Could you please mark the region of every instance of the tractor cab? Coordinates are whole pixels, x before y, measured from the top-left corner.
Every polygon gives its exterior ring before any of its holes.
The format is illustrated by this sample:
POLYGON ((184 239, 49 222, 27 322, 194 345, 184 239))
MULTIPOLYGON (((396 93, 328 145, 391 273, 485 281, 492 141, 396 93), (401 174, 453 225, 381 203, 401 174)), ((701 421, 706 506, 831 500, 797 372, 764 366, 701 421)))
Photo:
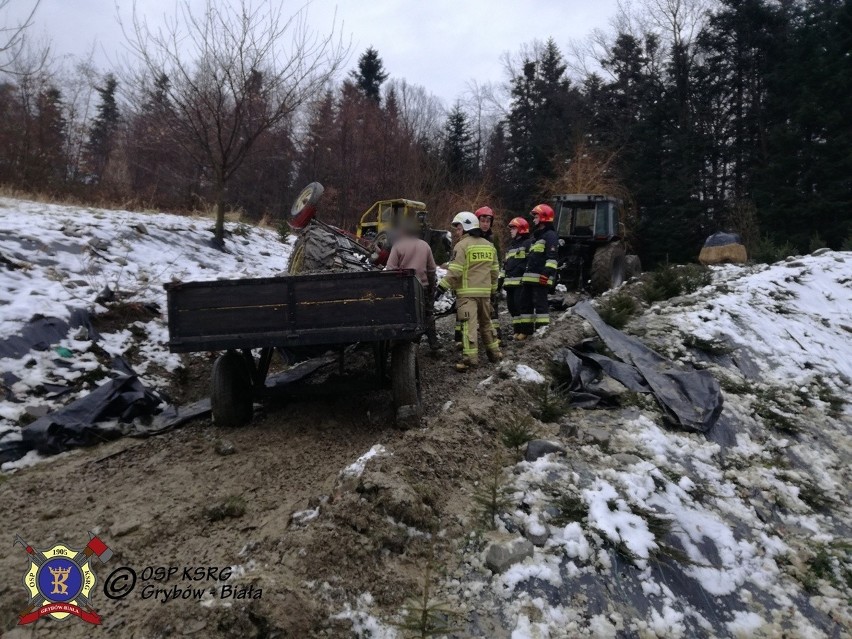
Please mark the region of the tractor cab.
POLYGON ((375 202, 362 216, 356 230, 356 237, 367 242, 381 246, 386 243, 389 231, 399 228, 404 223, 414 220, 420 227, 425 229, 427 214, 425 203, 406 199, 394 199, 375 202))
POLYGON ((625 251, 622 243, 623 233, 620 218, 621 200, 603 194, 569 194, 554 197, 551 204, 555 214, 555 227, 559 238, 558 281, 569 289, 578 290, 589 290, 595 295, 621 285, 625 278, 625 251))
POLYGON ((556 227, 557 233, 560 238, 598 243, 607 243, 621 236, 619 217, 621 201, 604 195, 571 194, 554 197, 553 206, 557 222, 556 227))

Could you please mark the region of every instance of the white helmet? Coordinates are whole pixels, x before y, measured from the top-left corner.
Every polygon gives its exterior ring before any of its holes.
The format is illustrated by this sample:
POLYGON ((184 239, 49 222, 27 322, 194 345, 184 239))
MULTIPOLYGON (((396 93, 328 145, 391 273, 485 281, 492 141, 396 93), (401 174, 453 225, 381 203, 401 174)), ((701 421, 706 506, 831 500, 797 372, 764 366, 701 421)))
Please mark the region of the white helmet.
POLYGON ((452 225, 461 224, 463 231, 467 232, 473 229, 480 229, 479 219, 471 212, 463 211, 456 214, 452 221, 452 225))

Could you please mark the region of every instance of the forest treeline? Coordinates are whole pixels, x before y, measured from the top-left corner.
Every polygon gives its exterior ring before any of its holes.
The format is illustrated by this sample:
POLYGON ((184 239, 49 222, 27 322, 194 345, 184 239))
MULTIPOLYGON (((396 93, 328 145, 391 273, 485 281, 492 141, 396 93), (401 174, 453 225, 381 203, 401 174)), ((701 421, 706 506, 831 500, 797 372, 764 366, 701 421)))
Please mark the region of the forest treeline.
POLYGON ((445 105, 426 88, 406 82, 403 70, 385 70, 380 51, 370 47, 347 66, 343 54, 296 93, 286 89, 298 81, 257 63, 238 81, 204 54, 169 67, 139 40, 143 63, 138 70, 99 71, 84 62, 70 68, 48 63, 27 73, 25 56, 8 66, 0 88, 0 183, 20 190, 132 206, 185 210, 216 206, 241 210, 248 218, 283 218, 296 194, 308 182, 319 181, 327 188, 321 210, 325 220, 351 229, 372 201, 401 196, 425 201, 435 224, 445 224, 455 211, 490 204, 505 220, 558 192, 608 191, 622 198, 629 210, 630 240, 646 264, 693 261, 706 235, 724 229, 740 231, 753 251, 781 253, 823 246, 852 248, 852 0, 723 0, 707 8, 689 0, 650 0, 639 9, 623 8, 610 30, 561 50, 554 38, 505 54, 505 80, 498 85, 473 83, 453 105, 445 105))

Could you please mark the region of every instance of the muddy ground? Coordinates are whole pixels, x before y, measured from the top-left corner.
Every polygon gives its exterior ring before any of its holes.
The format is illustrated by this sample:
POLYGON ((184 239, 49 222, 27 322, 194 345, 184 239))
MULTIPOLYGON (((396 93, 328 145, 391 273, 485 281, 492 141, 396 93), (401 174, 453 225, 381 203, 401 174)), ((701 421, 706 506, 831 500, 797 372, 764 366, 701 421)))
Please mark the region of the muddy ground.
MULTIPOLYGON (((306 400, 264 405, 251 425, 237 430, 217 428, 207 419, 150 439, 125 439, 70 453, 0 478, 0 539, 11 543, 17 533, 42 549, 58 542, 82 547, 93 530, 116 552, 107 565, 95 565, 99 581, 92 600, 104 623, 98 630, 75 619, 42 621, 25 627, 15 627, 16 616, 28 603, 21 583, 28 561, 21 547, 10 548, 0 556, 0 618, 5 637, 87 637, 97 633, 117 637, 351 637, 351 622, 331 619, 365 592, 371 593, 375 607, 387 620, 397 614, 406 599, 418 594, 428 564, 451 570, 458 554, 454 552, 472 524, 474 486, 506 452, 497 433, 513 407, 529 412, 531 395, 506 378, 487 398, 477 384, 496 370, 482 359, 482 369, 461 375, 451 369, 457 354, 448 347, 437 360, 420 351, 426 415, 423 428, 403 432, 393 427, 389 390, 376 390, 366 377, 372 363, 366 355, 352 357, 342 378, 335 370, 316 380, 306 400), (250 598, 240 599, 204 596, 202 601, 169 600, 151 590, 221 589, 221 581, 141 580, 146 567, 187 567, 235 567, 226 585, 250 598), (109 573, 125 565, 139 575, 135 590, 124 599, 108 600, 102 589, 109 573), (341 481, 341 471, 378 443, 388 452, 373 458, 360 478, 341 481)), ((522 346, 508 345, 506 359, 517 359, 521 347, 524 362, 545 373, 547 359, 555 346, 575 342, 581 333, 577 319, 562 318, 545 337, 522 346)), ((180 397, 191 398, 203 391, 209 363, 194 361, 180 397)), ((451 320, 445 317, 439 324, 445 344, 450 338, 451 320)))

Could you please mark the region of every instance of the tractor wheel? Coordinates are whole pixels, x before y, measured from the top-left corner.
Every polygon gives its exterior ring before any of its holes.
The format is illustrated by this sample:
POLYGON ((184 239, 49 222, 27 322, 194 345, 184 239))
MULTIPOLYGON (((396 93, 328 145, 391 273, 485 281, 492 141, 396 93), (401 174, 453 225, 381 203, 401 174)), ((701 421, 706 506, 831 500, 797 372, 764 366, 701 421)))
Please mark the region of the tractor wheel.
POLYGON ((288 274, 295 275, 299 274, 304 270, 305 254, 305 244, 304 237, 300 237, 296 242, 293 248, 288 264, 288 274))
POLYGON ((298 195, 291 208, 290 219, 287 221, 291 228, 298 230, 304 228, 310 221, 316 213, 316 206, 324 191, 324 187, 318 182, 311 183, 298 195))
POLYGON ((393 349, 391 356, 391 376, 394 405, 396 411, 397 423, 401 428, 409 428, 419 425, 422 413, 417 345, 412 342, 397 344, 393 349))
POLYGON ((623 284, 625 277, 625 252, 623 246, 617 242, 613 242, 597 249, 594 254, 591 267, 591 290, 594 296, 619 287, 623 284))
POLYGON ((627 255, 625 258, 625 279, 630 279, 639 275, 642 273, 641 261, 637 255, 627 255))
POLYGON ((251 377, 245 359, 233 350, 218 357, 213 366, 211 385, 211 404, 213 421, 216 426, 233 427, 245 425, 251 421, 253 414, 253 399, 251 377))

